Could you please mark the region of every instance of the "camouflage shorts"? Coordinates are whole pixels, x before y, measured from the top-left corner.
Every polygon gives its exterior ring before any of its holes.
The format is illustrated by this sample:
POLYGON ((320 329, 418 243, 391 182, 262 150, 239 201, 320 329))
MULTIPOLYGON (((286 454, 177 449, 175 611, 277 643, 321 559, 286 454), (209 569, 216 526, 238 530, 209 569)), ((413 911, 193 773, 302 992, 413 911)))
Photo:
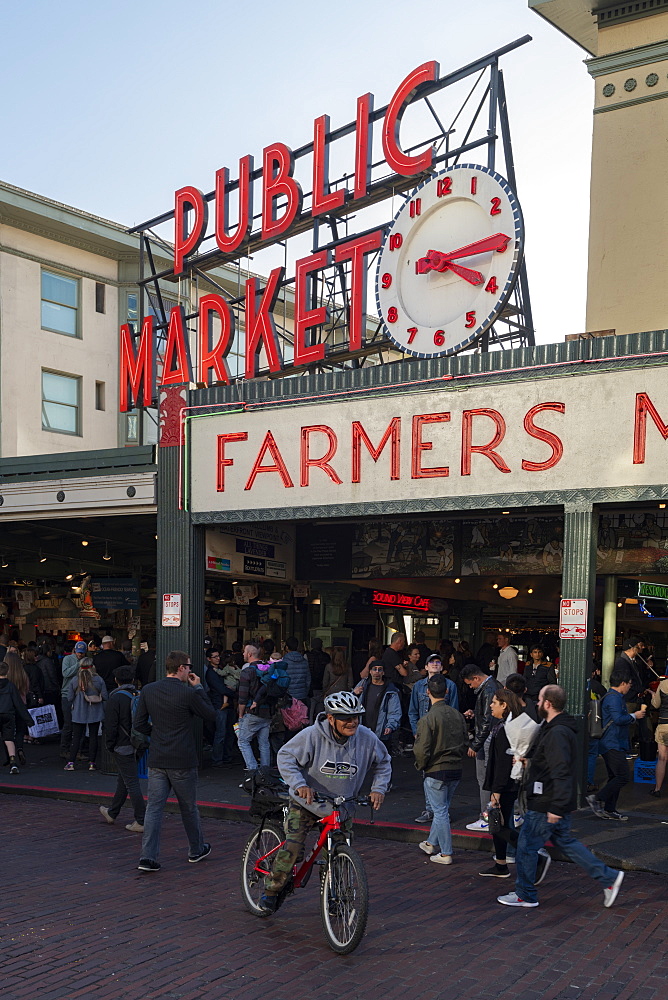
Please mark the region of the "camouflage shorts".
MULTIPOLYGON (((278 893, 285 885, 292 873, 294 866, 303 860, 305 842, 307 835, 318 823, 318 817, 293 803, 289 808, 284 826, 286 839, 282 847, 277 851, 270 876, 265 879, 265 888, 267 892, 278 893)), ((341 829, 348 835, 352 835, 352 819, 341 822, 341 829)), ((327 856, 324 848, 323 857, 327 856)))

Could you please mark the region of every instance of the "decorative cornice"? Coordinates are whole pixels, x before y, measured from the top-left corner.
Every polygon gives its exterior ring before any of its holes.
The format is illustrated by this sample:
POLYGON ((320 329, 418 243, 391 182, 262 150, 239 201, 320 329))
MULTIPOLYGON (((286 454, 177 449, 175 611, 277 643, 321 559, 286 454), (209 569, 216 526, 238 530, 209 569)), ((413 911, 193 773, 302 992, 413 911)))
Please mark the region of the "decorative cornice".
POLYGON ((120 282, 105 275, 101 275, 74 267, 69 264, 65 264, 61 261, 55 261, 8 246, 0 244, 0 253, 5 253, 25 259, 39 264, 44 267, 51 268, 61 271, 66 270, 67 272, 80 277, 86 278, 112 286, 117 287, 128 284, 127 282, 120 282))
POLYGON ((594 78, 616 72, 630 70, 640 66, 647 65, 651 63, 668 59, 668 40, 663 41, 586 60, 585 64, 590 75, 594 78))
POLYGON ((579 512, 590 509, 593 504, 668 500, 668 483, 654 486, 607 488, 503 494, 445 498, 419 498, 410 500, 278 508, 198 512, 190 513, 193 524, 207 524, 278 520, 305 520, 333 518, 387 516, 394 514, 477 511, 498 508, 503 509, 546 506, 551 507, 563 507, 568 512, 579 512))
POLYGON ((594 109, 594 114, 598 114, 621 109, 632 107, 632 106, 654 101, 668 97, 668 92, 652 94, 642 97, 615 103, 611 105, 603 106, 594 109))

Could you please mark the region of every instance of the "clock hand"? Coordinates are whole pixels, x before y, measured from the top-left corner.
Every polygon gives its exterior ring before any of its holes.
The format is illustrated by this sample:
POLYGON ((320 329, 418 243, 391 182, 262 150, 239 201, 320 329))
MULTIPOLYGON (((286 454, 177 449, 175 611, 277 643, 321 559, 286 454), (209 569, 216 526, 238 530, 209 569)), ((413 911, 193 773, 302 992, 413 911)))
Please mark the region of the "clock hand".
POLYGON ((430 250, 426 256, 416 261, 416 273, 423 274, 431 270, 442 272, 449 270, 466 280, 473 285, 480 285, 484 279, 482 274, 478 271, 474 270, 455 264, 444 255, 437 251, 430 250))
POLYGON ((506 250, 511 237, 499 233, 491 236, 487 237, 448 253, 444 253, 441 255, 450 260, 473 255, 490 251, 503 252, 506 250))

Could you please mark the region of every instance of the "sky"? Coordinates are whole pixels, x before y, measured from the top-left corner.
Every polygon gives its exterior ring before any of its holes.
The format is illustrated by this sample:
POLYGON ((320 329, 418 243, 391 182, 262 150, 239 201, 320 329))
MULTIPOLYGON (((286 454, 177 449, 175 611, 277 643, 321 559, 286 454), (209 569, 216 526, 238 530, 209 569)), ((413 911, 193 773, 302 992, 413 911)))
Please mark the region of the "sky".
POLYGON ((259 161, 263 147, 278 139, 295 148, 311 140, 314 117, 328 113, 333 128, 354 119, 356 97, 372 90, 378 107, 387 103, 404 75, 423 62, 437 59, 443 75, 528 33, 534 40, 502 58, 517 176, 517 193, 525 216, 527 267, 538 343, 555 342, 584 330, 593 84, 583 64, 586 53, 528 9, 526 0, 344 0, 329 2, 239 0, 97 0, 24 0, 19 4, 1 4, 3 121, 0 179, 129 226, 173 208, 174 190, 188 183, 209 192, 218 167, 229 166, 233 176, 239 157, 251 152, 259 161))

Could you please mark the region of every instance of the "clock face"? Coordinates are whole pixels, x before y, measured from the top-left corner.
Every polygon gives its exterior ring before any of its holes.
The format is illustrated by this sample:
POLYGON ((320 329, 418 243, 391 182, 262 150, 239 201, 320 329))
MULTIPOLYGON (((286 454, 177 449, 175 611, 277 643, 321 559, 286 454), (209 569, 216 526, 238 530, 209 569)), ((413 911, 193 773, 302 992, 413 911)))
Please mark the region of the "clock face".
POLYGON ((522 259, 524 232, 520 207, 505 178, 482 165, 455 165, 422 183, 403 204, 387 232, 378 262, 376 292, 379 313, 391 340, 402 350, 419 357, 432 357, 457 352, 473 342, 493 324, 512 291, 522 259))

